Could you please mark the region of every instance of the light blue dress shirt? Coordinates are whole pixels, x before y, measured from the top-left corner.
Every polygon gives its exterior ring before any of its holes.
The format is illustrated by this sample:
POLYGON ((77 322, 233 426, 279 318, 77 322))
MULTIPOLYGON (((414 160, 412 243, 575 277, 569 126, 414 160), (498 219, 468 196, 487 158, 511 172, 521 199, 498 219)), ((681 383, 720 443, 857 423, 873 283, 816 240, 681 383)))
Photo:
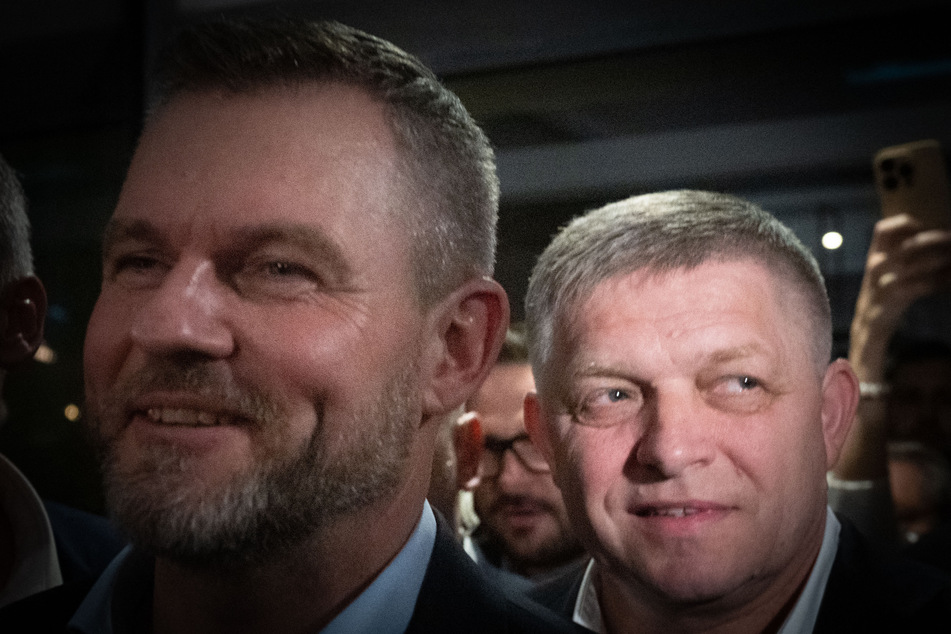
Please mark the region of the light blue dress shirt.
MULTIPOLYGON (((405 545, 391 562, 366 589, 322 630, 323 634, 353 634, 362 633, 399 634, 405 631, 412 617, 419 592, 434 548, 436 533, 436 519, 427 500, 424 505, 419 522, 405 545)), ((116 596, 116 583, 121 574, 123 585, 132 582, 151 593, 152 577, 144 578, 147 570, 150 576, 152 567, 139 565, 131 547, 127 547, 109 565, 94 585, 70 621, 69 626, 85 634, 113 634, 113 601, 116 596)), ((131 601, 124 593, 123 598, 116 600, 117 610, 135 610, 140 605, 133 592, 131 601)))

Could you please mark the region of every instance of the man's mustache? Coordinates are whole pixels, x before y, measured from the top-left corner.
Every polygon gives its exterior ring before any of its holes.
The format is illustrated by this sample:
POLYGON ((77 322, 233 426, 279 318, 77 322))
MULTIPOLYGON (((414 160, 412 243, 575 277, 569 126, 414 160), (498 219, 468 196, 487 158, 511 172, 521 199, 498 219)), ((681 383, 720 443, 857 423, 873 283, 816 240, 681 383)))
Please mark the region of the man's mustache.
POLYGON ((197 396, 206 403, 213 404, 215 411, 224 412, 254 426, 265 426, 276 418, 280 409, 272 396, 259 389, 239 385, 228 372, 219 366, 198 360, 179 360, 165 358, 153 360, 115 384, 102 413, 111 416, 129 416, 133 411, 136 402, 152 392, 186 392, 197 396))
POLYGON ((490 510, 493 512, 498 512, 509 506, 534 506, 545 512, 553 512, 553 509, 549 503, 541 499, 532 496, 524 495, 519 495, 503 494, 493 503, 490 510))

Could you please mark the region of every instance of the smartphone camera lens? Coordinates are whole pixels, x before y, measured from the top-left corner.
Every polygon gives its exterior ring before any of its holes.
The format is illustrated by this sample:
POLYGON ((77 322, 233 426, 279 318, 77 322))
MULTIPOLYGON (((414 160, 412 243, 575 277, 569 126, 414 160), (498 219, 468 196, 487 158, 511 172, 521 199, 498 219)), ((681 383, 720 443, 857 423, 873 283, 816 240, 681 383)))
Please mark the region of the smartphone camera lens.
POLYGON ((914 172, 914 168, 912 164, 907 162, 902 162, 899 167, 898 173, 901 178, 907 185, 911 186, 913 183, 914 172))

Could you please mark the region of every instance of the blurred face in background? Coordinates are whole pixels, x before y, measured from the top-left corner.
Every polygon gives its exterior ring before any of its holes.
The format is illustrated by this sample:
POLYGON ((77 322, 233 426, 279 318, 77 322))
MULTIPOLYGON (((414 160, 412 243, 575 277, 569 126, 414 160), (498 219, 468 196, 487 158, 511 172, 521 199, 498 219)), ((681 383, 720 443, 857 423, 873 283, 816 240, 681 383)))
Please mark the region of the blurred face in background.
POLYGON ((523 403, 526 394, 535 389, 531 368, 527 363, 502 363, 495 367, 474 397, 469 402, 469 409, 478 415, 484 440, 484 445, 479 484, 474 490, 474 503, 481 527, 502 550, 508 563, 516 572, 528 576, 563 564, 581 554, 581 549, 571 532, 561 494, 554 482, 547 464, 528 437, 524 426, 523 403))
POLYGON ((920 536, 929 532, 936 526, 940 518, 937 500, 928 495, 926 479, 927 475, 921 466, 912 461, 890 459, 888 465, 890 487, 901 538, 910 543, 914 543, 920 536))
POLYGON ((890 381, 892 388, 888 403, 889 421, 892 426, 890 436, 895 439, 919 441, 944 453, 947 457, 951 458, 951 358, 935 358, 924 360, 908 361, 895 368, 890 381))

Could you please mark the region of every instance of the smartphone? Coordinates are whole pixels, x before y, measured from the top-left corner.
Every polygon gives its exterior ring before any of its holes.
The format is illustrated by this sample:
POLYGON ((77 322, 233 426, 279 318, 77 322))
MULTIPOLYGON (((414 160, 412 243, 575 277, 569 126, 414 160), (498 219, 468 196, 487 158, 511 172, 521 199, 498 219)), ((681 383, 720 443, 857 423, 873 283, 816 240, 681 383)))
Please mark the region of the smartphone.
POLYGON ((951 229, 951 193, 948 182, 948 175, 940 144, 934 140, 923 140, 880 149, 874 156, 873 165, 878 193, 884 217, 905 213, 915 218, 926 228, 951 229))

